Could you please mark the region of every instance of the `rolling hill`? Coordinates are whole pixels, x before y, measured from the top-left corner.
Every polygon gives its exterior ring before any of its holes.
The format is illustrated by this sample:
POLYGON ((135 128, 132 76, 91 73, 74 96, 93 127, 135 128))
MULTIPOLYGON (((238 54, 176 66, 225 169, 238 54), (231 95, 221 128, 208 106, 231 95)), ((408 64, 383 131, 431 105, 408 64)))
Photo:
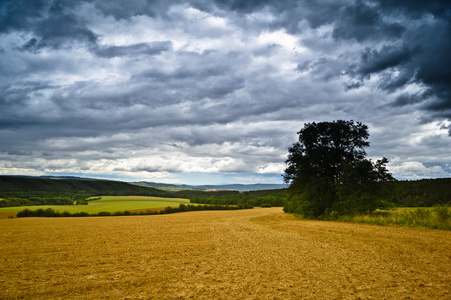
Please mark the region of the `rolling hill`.
POLYGON ((161 183, 141 181, 139 182, 134 182, 134 184, 142 185, 157 188, 172 188, 196 190, 231 190, 243 192, 244 191, 269 190, 272 189, 283 189, 287 187, 286 185, 282 184, 236 184, 214 185, 196 185, 174 184, 161 183))
POLYGON ((61 179, 57 177, 53 179, 9 176, 0 176, 0 197, 6 197, 30 195, 64 195, 81 194, 104 195, 139 195, 169 197, 167 192, 154 188, 127 183, 118 181, 100 180, 70 179, 61 179))

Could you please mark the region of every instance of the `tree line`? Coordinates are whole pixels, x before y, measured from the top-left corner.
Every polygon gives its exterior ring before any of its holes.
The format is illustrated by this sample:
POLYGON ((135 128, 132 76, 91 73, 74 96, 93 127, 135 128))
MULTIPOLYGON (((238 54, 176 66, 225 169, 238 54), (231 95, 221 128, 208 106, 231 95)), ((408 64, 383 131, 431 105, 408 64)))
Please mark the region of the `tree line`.
MULTIPOLYGON (((451 199, 451 178, 438 178, 436 179, 430 179, 394 181, 376 184, 375 189, 380 185, 381 191, 379 191, 382 207, 390 208, 394 206, 403 207, 431 207, 442 204, 448 203, 451 199)), ((218 192, 197 192, 192 198, 184 197, 189 198, 191 203, 214 204, 226 205, 249 204, 255 206, 262 206, 283 207, 293 200, 288 189, 281 189, 277 190, 268 190, 254 191, 239 193, 238 192, 222 194, 215 194, 218 192)))
POLYGON ((61 197, 51 197, 47 198, 37 197, 21 198, 11 197, 4 199, 0 202, 0 207, 28 206, 49 205, 73 205, 75 200, 71 197, 59 196, 61 197))
POLYGON ((215 194, 217 192, 211 192, 198 195, 196 197, 190 198, 190 203, 216 204, 223 205, 243 205, 262 206, 269 207, 273 206, 276 207, 280 207, 284 206, 285 200, 285 189, 276 189, 274 190, 270 190, 248 191, 242 193, 238 193, 240 192, 219 195, 215 194))
POLYGON ((393 186, 391 188, 392 193, 387 197, 394 205, 404 207, 431 207, 437 205, 450 203, 451 199, 451 178, 438 178, 434 179, 429 179, 397 181, 388 184, 393 186))
POLYGON ((39 209, 35 210, 25 209, 17 213, 17 218, 30 217, 77 217, 100 216, 118 216, 141 215, 156 215, 177 213, 181 212, 196 211, 226 210, 252 209, 254 207, 250 205, 227 206, 229 205, 189 205, 181 204, 177 207, 171 207, 169 206, 162 210, 161 211, 151 210, 135 212, 131 212, 127 210, 112 213, 107 211, 103 211, 98 213, 90 214, 86 212, 81 212, 71 213, 66 211, 60 212, 51 208, 43 209, 39 209))

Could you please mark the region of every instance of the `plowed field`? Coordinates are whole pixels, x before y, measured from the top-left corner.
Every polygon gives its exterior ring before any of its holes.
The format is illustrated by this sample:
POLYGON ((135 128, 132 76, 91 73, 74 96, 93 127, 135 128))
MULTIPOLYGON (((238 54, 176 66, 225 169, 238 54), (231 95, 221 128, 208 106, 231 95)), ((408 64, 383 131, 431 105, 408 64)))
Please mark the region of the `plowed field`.
POLYGON ((451 299, 451 232, 436 230, 300 220, 283 213, 280 207, 237 211, 210 211, 151 216, 0 219, 0 299, 105 299, 342 299, 451 299))

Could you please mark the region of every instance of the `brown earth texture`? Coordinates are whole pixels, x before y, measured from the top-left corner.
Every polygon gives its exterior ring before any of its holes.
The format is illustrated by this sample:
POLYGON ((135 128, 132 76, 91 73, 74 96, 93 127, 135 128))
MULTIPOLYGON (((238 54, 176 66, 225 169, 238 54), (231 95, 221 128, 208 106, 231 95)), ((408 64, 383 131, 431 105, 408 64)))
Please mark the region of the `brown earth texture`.
POLYGON ((282 212, 281 207, 249 210, 189 212, 167 215, 109 217, 0 219, 0 299, 451 299, 451 232, 426 229, 301 220, 282 212))

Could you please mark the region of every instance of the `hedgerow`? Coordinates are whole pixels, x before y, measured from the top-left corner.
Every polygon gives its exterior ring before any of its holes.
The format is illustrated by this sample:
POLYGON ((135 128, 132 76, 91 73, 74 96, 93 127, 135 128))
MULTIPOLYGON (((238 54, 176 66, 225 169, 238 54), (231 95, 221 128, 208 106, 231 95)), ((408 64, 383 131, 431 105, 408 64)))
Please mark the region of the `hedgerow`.
POLYGON ((91 214, 84 212, 70 213, 66 211, 61 213, 51 208, 43 209, 39 209, 35 210, 25 209, 17 213, 17 218, 30 217, 76 217, 99 216, 117 216, 140 215, 148 215, 169 214, 173 213, 193 211, 216 210, 228 210, 251 209, 254 207, 248 204, 242 205, 233 206, 225 205, 188 205, 180 204, 180 207, 171 207, 169 206, 164 209, 160 211, 151 210, 135 212, 131 212, 127 210, 120 212, 121 211, 112 213, 110 212, 104 211, 97 213, 91 214))

